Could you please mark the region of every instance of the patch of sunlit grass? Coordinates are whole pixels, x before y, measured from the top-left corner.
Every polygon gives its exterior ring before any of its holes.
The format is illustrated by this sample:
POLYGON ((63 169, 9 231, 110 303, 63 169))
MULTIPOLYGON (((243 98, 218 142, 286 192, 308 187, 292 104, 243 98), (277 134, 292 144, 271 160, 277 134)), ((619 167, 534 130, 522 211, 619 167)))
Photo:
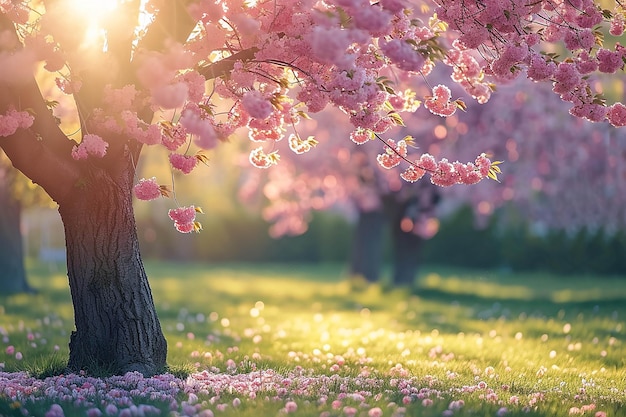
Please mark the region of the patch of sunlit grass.
MULTIPOLYGON (((564 280, 544 275, 533 276, 461 271, 427 271, 420 277, 417 296, 406 289, 389 289, 375 283, 356 288, 343 278, 342 268, 331 265, 312 266, 240 265, 215 266, 150 263, 146 265, 162 325, 167 338, 169 371, 186 387, 176 399, 180 416, 190 401, 215 415, 260 416, 292 413, 304 416, 382 416, 513 415, 526 416, 615 415, 625 405, 626 387, 623 304, 620 298, 626 291, 626 283, 613 281, 609 284, 583 277, 564 280)), ((1 298, 0 326, 6 358, 2 366, 8 371, 25 370, 44 377, 59 364, 53 360, 38 363, 35 358, 47 355, 67 355, 67 341, 71 327, 71 307, 67 288, 61 288, 62 274, 44 272, 34 267, 31 282, 42 291, 36 296, 1 298)))

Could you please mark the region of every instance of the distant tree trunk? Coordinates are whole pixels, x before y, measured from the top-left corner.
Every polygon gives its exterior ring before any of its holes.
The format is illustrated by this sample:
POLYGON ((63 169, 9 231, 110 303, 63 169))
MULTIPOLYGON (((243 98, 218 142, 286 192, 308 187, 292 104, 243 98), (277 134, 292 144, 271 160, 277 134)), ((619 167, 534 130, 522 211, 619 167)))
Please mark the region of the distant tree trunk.
POLYGON ((135 370, 145 375, 152 375, 162 370, 165 366, 167 347, 157 316, 148 281, 140 256, 137 234, 132 205, 131 183, 133 170, 129 169, 117 178, 111 178, 110 171, 99 171, 96 177, 89 178, 83 186, 76 190, 76 195, 59 202, 59 209, 65 228, 68 276, 74 308, 76 330, 71 335, 68 368, 72 371, 97 369, 117 374, 135 370))
POLYGON ((0 293, 5 294, 11 294, 23 292, 31 292, 34 290, 27 284, 26 272, 24 263, 23 242, 20 226, 21 216, 21 207, 19 202, 13 198, 10 188, 10 182, 8 178, 8 167, 4 166, 0 166, 0 205, 1 209, 0 213, 0 293))
POLYGON ((399 201, 396 196, 391 195, 384 198, 385 211, 391 231, 392 257, 392 281, 394 285, 412 286, 417 276, 421 246, 422 246, 423 239, 412 231, 413 221, 415 221, 412 211, 414 211, 418 199, 410 199, 407 201, 399 201), (411 226, 411 230, 403 230, 409 226, 411 226), (403 225, 403 221, 409 222, 408 225, 403 225))
POLYGON ((363 276, 367 281, 374 282, 378 280, 382 266, 383 254, 384 228, 386 224, 385 213, 381 210, 377 211, 360 211, 355 229, 350 262, 350 273, 355 276, 363 276))

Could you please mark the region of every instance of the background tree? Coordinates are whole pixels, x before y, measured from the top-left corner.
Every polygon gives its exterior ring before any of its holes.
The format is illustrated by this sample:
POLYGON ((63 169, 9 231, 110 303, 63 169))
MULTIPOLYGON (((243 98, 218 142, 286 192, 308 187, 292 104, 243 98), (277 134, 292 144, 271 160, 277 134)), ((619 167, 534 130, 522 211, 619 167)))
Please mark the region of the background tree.
MULTIPOLYGON (((420 248, 423 239, 431 237, 436 231, 432 222, 439 196, 439 188, 426 181, 409 184, 404 181, 392 170, 386 170, 375 162, 381 146, 375 142, 358 145, 348 139, 351 132, 350 126, 341 122, 341 115, 333 111, 327 111, 316 116, 316 121, 302 123, 297 132, 304 137, 314 134, 319 141, 314 151, 302 156, 288 150, 288 143, 281 142, 276 148, 283 156, 280 164, 265 171, 250 169, 246 171, 238 196, 247 204, 254 203, 262 205, 264 218, 271 223, 269 232, 272 237, 293 236, 306 232, 314 211, 334 210, 354 223, 351 256, 349 260, 350 274, 363 277, 368 281, 379 280, 385 254, 384 244, 388 238, 392 245, 392 282, 398 285, 411 285, 417 272, 420 248)), ((426 126, 433 123, 439 117, 422 113, 418 118, 426 126)), ((428 143, 418 134, 418 130, 411 130, 422 146, 428 143)), ((396 140, 403 139, 401 134, 396 140)))
MULTIPOLYGON (((592 76, 583 77, 569 56, 561 62, 555 56, 538 54, 542 41, 564 41, 568 49, 600 71, 609 72, 622 68, 621 49, 596 48, 599 39, 590 28, 608 18, 617 24, 622 9, 604 13, 592 2, 558 4, 513 2, 508 9, 495 2, 443 2, 437 11, 462 37, 453 47, 448 47, 444 22, 412 8, 416 5, 400 0, 382 0, 376 3, 346 0, 324 3, 276 1, 243 2, 236 0, 95 2, 66 0, 0 2, 0 146, 15 167, 44 189, 58 205, 65 230, 68 276, 74 307, 76 329, 70 337, 70 371, 104 365, 115 373, 135 370, 149 375, 164 367, 166 347, 139 252, 132 203, 132 193, 145 200, 169 193, 153 179, 136 181, 135 173, 143 145, 163 145, 171 151, 171 167, 189 173, 205 157, 195 149, 209 149, 241 127, 246 128, 253 140, 270 142, 252 151, 249 161, 264 169, 280 159, 272 145, 306 114, 320 111, 328 104, 342 109, 356 129, 352 137, 357 143, 382 135, 400 121, 399 112, 407 110, 406 97, 395 92, 392 81, 405 75, 418 84, 436 59, 456 68, 455 79, 482 102, 490 95, 485 73, 503 79, 519 73, 516 68, 529 67, 529 77, 557 82, 561 98, 577 102, 577 115, 626 125, 626 107, 620 104, 605 106, 591 88, 592 76), (66 131, 58 119, 66 108, 54 109, 31 72, 41 61, 47 71, 58 73, 58 88, 73 96, 81 127, 79 132, 66 131), (491 59, 479 62, 470 48, 491 59), (550 23, 551 32, 546 30, 538 21, 550 23)), ((387 142, 379 162, 389 168, 403 164, 402 178, 414 182, 427 172, 437 185, 472 184, 498 172, 486 156, 480 155, 470 163, 453 163, 424 154, 416 158, 408 154, 407 142, 387 142)), ((447 87, 435 84, 424 106, 437 115, 449 116, 465 104, 454 99, 447 87)), ((195 207, 179 205, 168 212, 180 232, 199 230, 195 207)), ((309 149, 313 143, 296 136, 297 151, 309 149)))
POLYGON ((23 244, 22 234, 20 229, 21 219, 21 205, 19 200, 17 200, 12 187, 17 172, 11 169, 6 160, 0 154, 0 207, 2 207, 2 216, 0 216, 0 272, 0 291, 4 294, 11 294, 23 292, 30 292, 34 290, 28 285, 24 261, 23 244))
MULTIPOLYGON (((626 193, 624 165, 625 143, 619 137, 619 131, 610 126, 567 117, 568 104, 556 97, 548 85, 535 85, 523 79, 509 85, 501 86, 488 103, 482 105, 468 104, 468 111, 443 119, 419 112, 404 120, 407 126, 397 133, 396 141, 410 134, 430 153, 437 156, 453 154, 463 157, 480 150, 501 156, 506 162, 500 183, 489 183, 470 188, 462 187, 437 188, 435 194, 421 183, 406 183, 374 162, 378 149, 373 142, 358 147, 345 139, 350 135, 349 127, 342 125, 332 111, 315 121, 300 127, 300 134, 305 136, 314 132, 320 140, 319 151, 302 156, 284 157, 276 173, 249 169, 239 195, 247 202, 262 197, 265 219, 272 223, 271 234, 277 236, 303 234, 314 210, 335 210, 354 220, 356 232, 353 243, 353 256, 350 260, 351 272, 361 274, 371 281, 378 279, 388 224, 391 228, 393 282, 410 284, 416 273, 421 236, 429 237, 437 232, 437 217, 446 217, 467 204, 475 213, 477 226, 485 225, 498 208, 508 206, 500 221, 510 222, 517 218, 528 223, 537 234, 552 230, 566 230, 570 235, 583 229, 593 232, 602 229, 608 236, 626 227, 623 197, 626 193), (436 209, 431 203, 442 198, 441 206, 436 209), (418 210, 415 204, 421 204, 427 210, 418 210)), ((448 75, 438 71, 439 81, 448 75)))

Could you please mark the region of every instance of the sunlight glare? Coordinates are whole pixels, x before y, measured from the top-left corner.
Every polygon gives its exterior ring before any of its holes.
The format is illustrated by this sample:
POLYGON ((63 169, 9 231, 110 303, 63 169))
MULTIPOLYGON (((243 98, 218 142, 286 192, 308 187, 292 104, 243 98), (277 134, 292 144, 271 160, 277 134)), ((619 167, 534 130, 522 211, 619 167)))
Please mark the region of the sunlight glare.
POLYGON ((103 25, 106 19, 110 18, 112 14, 118 7, 121 0, 67 0, 67 4, 77 16, 80 16, 87 24, 87 30, 85 34, 84 45, 87 46, 101 43, 103 52, 107 50, 107 35, 103 25))
POLYGON ((113 11, 117 8, 118 4, 118 0, 71 0, 72 5, 75 10, 78 11, 88 19, 91 20, 99 20, 103 16, 113 11))

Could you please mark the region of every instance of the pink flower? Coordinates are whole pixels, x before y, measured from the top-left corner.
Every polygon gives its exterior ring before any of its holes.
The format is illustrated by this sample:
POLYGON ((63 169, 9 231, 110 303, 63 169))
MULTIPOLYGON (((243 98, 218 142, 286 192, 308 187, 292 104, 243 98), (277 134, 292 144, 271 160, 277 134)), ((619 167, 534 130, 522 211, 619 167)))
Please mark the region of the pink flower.
POLYGON ((63 409, 60 405, 56 404, 53 404, 50 408, 45 414, 45 417, 64 417, 64 413, 63 409))
POLYGON ((9 109, 4 116, 0 114, 0 137, 4 137, 9 136, 15 133, 18 128, 26 129, 33 125, 34 117, 29 113, 25 111, 17 111, 13 109, 9 109))
POLYGON ((410 165, 405 171, 400 174, 400 177, 404 180, 408 182, 412 183, 417 181, 423 177, 425 173, 425 170, 414 165, 410 165))
POLYGON ((161 188, 156 181, 156 177, 153 177, 149 179, 142 178, 134 187, 133 190, 136 197, 141 200, 147 201, 155 199, 162 196, 161 188))
POLYGON ((382 43, 381 49, 388 58, 399 68, 406 71, 412 71, 416 72, 421 69, 425 61, 424 57, 418 52, 406 41, 399 39, 392 39, 391 41, 382 43))
POLYGON ((624 66, 623 58, 623 54, 618 51, 611 51, 604 48, 600 48, 597 53, 596 56, 599 62, 598 70, 604 73, 613 73, 617 71, 624 66))
POLYGON ((425 99, 424 106, 431 111, 431 113, 444 117, 450 116, 455 113, 457 108, 456 104, 450 101, 451 97, 451 90, 446 86, 442 85, 438 85, 432 88, 432 96, 425 99))
POLYGON ((358 410, 356 408, 349 406, 347 406, 343 408, 343 410, 344 414, 348 417, 352 417, 355 416, 358 410))
POLYGON ((156 105, 164 109, 171 109, 181 107, 187 99, 188 95, 188 85, 182 81, 175 83, 157 86, 151 89, 152 98, 152 102, 156 105))
POLYGON ((279 158, 277 151, 275 151, 269 154, 264 153, 262 146, 251 151, 249 156, 249 160, 254 167, 261 168, 268 168, 278 162, 279 158))
POLYGON ((552 77, 555 72, 557 67, 555 63, 551 61, 549 62, 542 56, 538 54, 533 54, 530 60, 530 64, 527 70, 527 76, 532 80, 537 81, 541 81, 546 80, 552 77))
POLYGON ((209 117, 202 112, 202 110, 197 107, 189 106, 183 110, 179 123, 185 128, 186 132, 197 136, 195 143, 203 149, 213 149, 217 144, 217 135, 209 117))
POLYGON ((360 145, 365 143, 367 142, 372 138, 370 132, 366 129, 361 128, 357 128, 357 129, 350 133, 350 139, 355 143, 360 145))
POLYGON ((614 13, 610 23, 610 31, 609 29, 610 34, 617 37, 620 36, 624 33, 625 23, 625 19, 622 13, 614 13))
POLYGON ((108 143, 102 139, 99 135, 91 134, 86 134, 83 138, 80 144, 74 146, 72 150, 72 157, 76 160, 85 159, 89 157, 89 156, 104 157, 106 153, 108 147, 108 143))
POLYGON ((433 173, 437 168, 437 163, 435 159, 431 154, 425 153, 426 154, 422 154, 417 162, 417 166, 431 173, 433 173))
POLYGON ((141 128, 134 129, 131 134, 135 137, 136 140, 147 145, 156 145, 161 143, 162 138, 162 134, 159 126, 155 125, 149 125, 145 130, 141 128))
POLYGON ((400 140, 396 145, 394 139, 387 139, 388 146, 384 146, 385 153, 377 155, 377 160, 380 165, 384 168, 389 169, 393 168, 399 165, 403 158, 407 156, 407 145, 404 140, 400 140))
POLYGON ((195 226, 196 209, 193 205, 188 207, 179 207, 175 209, 171 209, 168 211, 168 215, 174 222, 175 227, 179 232, 184 233, 188 233, 194 230, 195 226))
POLYGON ((351 33, 347 30, 336 28, 330 28, 319 26, 315 26, 309 35, 307 39, 311 46, 312 55, 321 62, 336 65, 341 68, 349 67, 354 58, 345 52, 352 42, 351 33))
POLYGON ((137 91, 134 85, 130 84, 120 88, 113 88, 109 85, 106 85, 103 92, 103 100, 107 105, 107 109, 110 111, 117 111, 130 110, 137 95, 137 91))
POLYGON ((608 120, 612 125, 617 127, 626 126, 626 106, 621 103, 614 103, 609 109, 607 115, 608 120))
POLYGON ((351 11, 352 16, 355 26, 360 29, 365 30, 376 36, 385 35, 390 26, 392 15, 383 9, 375 7, 358 7, 351 11))
POLYGON ((100 409, 96 408, 91 408, 86 411, 87 417, 98 417, 102 416, 102 412, 100 409))
POLYGON ((310 136, 305 140, 301 139, 299 135, 291 134, 288 140, 289 146, 292 151, 297 154, 301 154, 305 153, 309 151, 319 143, 312 137, 314 136, 310 136))
POLYGON ((268 118, 271 114, 273 110, 273 106, 259 91, 255 90, 245 92, 243 96, 241 102, 243 107, 250 116, 251 117, 257 119, 264 119, 268 118))
POLYGON ((448 407, 449 410, 458 410, 460 409, 465 405, 464 400, 451 401, 448 407))
POLYGON ((175 153, 171 153, 169 157, 170 162, 173 167, 181 171, 186 174, 188 174, 196 167, 198 163, 198 159, 194 156, 189 156, 175 153))
POLYGON ((5 350, 5 353, 9 355, 13 355, 15 353, 15 349, 13 345, 9 345, 5 350))
POLYGON ((187 133, 185 128, 179 124, 174 125, 163 126, 161 142, 168 150, 173 151, 177 150, 181 146, 186 142, 187 138, 187 133))
POLYGON ((580 85, 582 79, 575 63, 561 62, 558 66, 554 74, 555 81, 553 91, 559 94, 565 94, 570 92, 580 85))
POLYGON ((368 412, 368 417, 382 417, 383 413, 381 408, 379 407, 373 407, 375 408, 371 408, 368 412))
POLYGON ((285 405, 285 411, 288 413, 293 413, 297 411, 298 407, 296 402, 292 401, 288 401, 285 405))
POLYGON ((579 31, 568 31, 565 35, 564 42, 567 48, 571 51, 579 49, 590 50, 594 45, 596 40, 592 30, 590 29, 586 29, 579 31))

